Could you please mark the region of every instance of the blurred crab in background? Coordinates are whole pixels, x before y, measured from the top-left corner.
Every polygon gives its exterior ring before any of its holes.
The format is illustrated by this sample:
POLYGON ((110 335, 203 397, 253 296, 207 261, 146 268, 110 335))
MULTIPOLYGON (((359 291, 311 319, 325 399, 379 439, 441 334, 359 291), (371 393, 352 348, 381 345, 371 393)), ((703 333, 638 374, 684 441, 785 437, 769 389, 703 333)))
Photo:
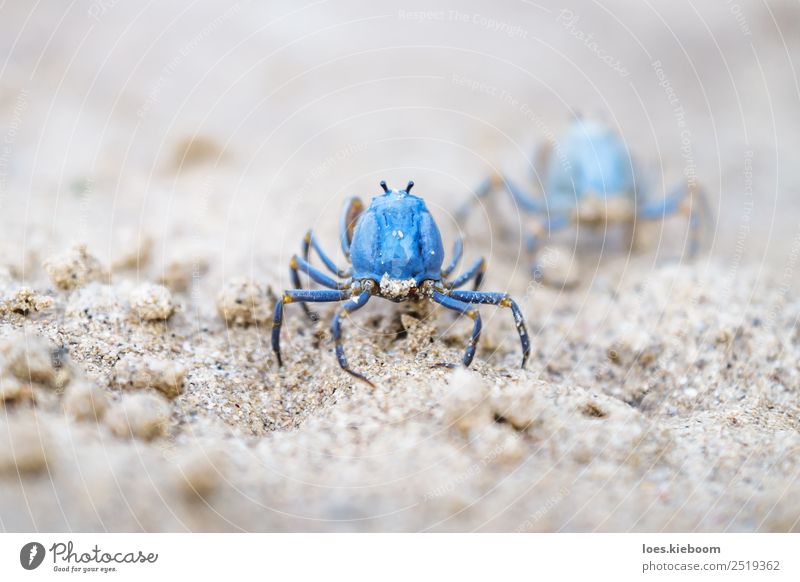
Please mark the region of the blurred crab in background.
POLYGON ((710 229, 711 213, 704 191, 691 179, 675 187, 662 198, 654 199, 651 185, 645 182, 620 135, 603 123, 577 118, 554 147, 548 143, 538 148, 534 161, 534 171, 540 192, 530 193, 501 174, 492 175, 479 186, 474 196, 457 211, 456 218, 463 227, 477 203, 498 189, 505 189, 510 195, 516 207, 533 218, 530 230, 523 234, 524 247, 532 258, 532 274, 535 280, 566 286, 576 283, 551 279, 537 259, 537 252, 551 233, 573 226, 605 231, 613 225, 627 229, 631 251, 637 251, 640 245, 637 235, 638 222, 662 220, 672 215, 686 215, 689 225, 688 257, 694 257, 700 250, 704 233, 710 229))

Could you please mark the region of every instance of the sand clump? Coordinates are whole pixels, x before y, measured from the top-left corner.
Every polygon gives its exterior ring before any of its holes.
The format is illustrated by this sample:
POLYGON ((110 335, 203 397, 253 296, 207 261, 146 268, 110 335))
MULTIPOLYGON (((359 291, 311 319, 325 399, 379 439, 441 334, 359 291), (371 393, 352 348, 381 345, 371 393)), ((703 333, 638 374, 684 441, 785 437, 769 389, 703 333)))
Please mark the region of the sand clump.
POLYGON ((38 313, 51 309, 54 304, 53 298, 45 295, 40 294, 27 287, 21 287, 5 299, 0 300, 0 314, 5 313, 13 313, 21 315, 26 315, 38 313))
POLYGON ((262 285, 243 277, 237 277, 227 282, 217 297, 217 309, 220 316, 230 325, 257 325, 265 323, 271 319, 274 300, 271 289, 265 289, 262 285))
POLYGON ((86 245, 79 245, 49 258, 45 261, 43 266, 51 281, 60 290, 72 290, 83 286, 91 282, 100 281, 104 275, 104 271, 99 260, 88 252, 86 245))
POLYGON ((20 278, 22 274, 30 265, 31 260, 30 253, 22 252, 19 247, 11 243, 10 241, 0 240, 0 286, 4 282, 8 282, 14 279, 20 278))
POLYGON ((532 428, 534 424, 542 413, 541 409, 536 400, 537 389, 542 387, 532 383, 524 384, 514 383, 502 390, 494 390, 490 401, 492 415, 495 422, 507 423, 517 431, 524 431, 532 428))
POLYGON ((224 479, 226 460, 225 453, 217 447, 205 447, 199 446, 178 460, 175 479, 175 486, 188 498, 196 497, 206 499, 220 488, 224 479))
POLYGON ((0 416, 0 476, 36 474, 43 472, 48 468, 48 461, 52 447, 49 433, 46 426, 30 413, 22 415, 7 417, 0 416))
POLYGON ((118 361, 114 368, 115 383, 120 387, 129 390, 138 390, 155 389, 168 398, 175 398, 183 392, 186 370, 184 366, 174 361, 150 357, 141 357, 133 355, 127 355, 118 361))
POLYGON ((64 392, 63 403, 64 408, 68 415, 78 421, 100 421, 108 410, 109 400, 105 390, 88 380, 82 378, 71 381, 64 392))
POLYGON ((28 400, 32 400, 34 396, 34 392, 30 383, 22 381, 20 379, 4 370, 0 370, 0 405, 4 406, 8 404, 28 400))
POLYGON ((204 257, 196 257, 192 260, 174 259, 168 262, 163 271, 157 280, 159 284, 163 285, 174 293, 183 293, 188 291, 193 282, 199 280, 203 275, 207 273, 210 267, 208 260, 204 257))
POLYGON ((117 255, 111 263, 111 270, 115 272, 129 270, 136 270, 137 272, 147 267, 151 260, 154 246, 154 241, 152 237, 146 234, 142 234, 132 230, 125 230, 121 245, 125 249, 117 255))
POLYGON ((105 416, 105 423, 114 435, 121 437, 131 437, 147 441, 163 436, 167 433, 171 412, 169 404, 164 397, 152 392, 141 392, 130 394, 125 394, 119 402, 112 406, 105 416))
POLYGON ((482 430, 491 423, 506 424, 518 431, 523 431, 531 427, 542 410, 537 407, 536 396, 537 383, 512 383, 503 389, 489 385, 475 372, 462 368, 457 368, 448 380, 449 391, 443 401, 444 420, 447 425, 465 433, 474 430, 482 430))
POLYGON ((435 342, 436 335, 436 327, 434 323, 430 318, 420 319, 409 314, 405 313, 400 313, 400 319, 403 330, 407 335, 410 349, 416 353, 424 353, 427 349, 428 351, 435 342))
POLYGON ((124 302, 121 298, 118 288, 107 284, 93 282, 72 292, 67 301, 65 312, 67 316, 76 320, 90 320, 96 323, 107 322, 119 322, 126 317, 123 307, 124 302))
POLYGON ((0 345, 0 353, 2 368, 20 381, 33 383, 50 388, 61 388, 68 382, 71 375, 66 352, 41 336, 29 333, 18 333, 13 335, 0 345))
POLYGON ((165 321, 176 311, 171 292, 164 286, 155 284, 145 283, 134 288, 131 292, 129 297, 132 313, 143 321, 165 321))

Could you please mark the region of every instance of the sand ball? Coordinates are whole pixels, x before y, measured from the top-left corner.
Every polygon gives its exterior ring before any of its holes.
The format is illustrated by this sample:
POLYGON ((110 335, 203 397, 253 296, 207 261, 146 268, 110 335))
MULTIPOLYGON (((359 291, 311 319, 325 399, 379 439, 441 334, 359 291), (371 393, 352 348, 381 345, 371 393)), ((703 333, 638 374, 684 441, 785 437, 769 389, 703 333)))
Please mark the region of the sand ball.
POLYGON ((105 421, 111 432, 120 437, 132 437, 144 440, 150 440, 166 434, 171 411, 168 403, 164 397, 151 392, 143 392, 123 396, 122 400, 109 410, 105 417, 105 421))
POLYGON ((272 308, 268 290, 266 293, 261 285, 245 278, 234 278, 226 284, 220 292, 217 298, 217 306, 219 314, 227 323, 235 325, 244 325, 259 324, 270 320, 272 315, 272 308))
POLYGON ((77 420, 100 420, 104 415, 108 407, 108 399, 104 390, 90 381, 83 379, 72 381, 65 390, 63 403, 66 412, 73 418, 77 420))
POLYGON ((11 416, 6 419, 0 418, 0 475, 33 474, 42 472, 48 468, 48 452, 50 448, 50 437, 45 426, 37 421, 33 414, 23 416, 11 416))
POLYGON ((141 357, 129 355, 118 361, 114 368, 116 383, 122 388, 132 390, 141 390, 152 388, 157 390, 169 398, 174 398, 183 392, 183 386, 186 370, 181 364, 170 360, 163 360, 151 357, 141 357))
POLYGON ((71 290, 82 286, 89 282, 100 281, 103 275, 103 270, 99 261, 89 253, 85 245, 79 245, 47 259, 44 263, 44 268, 54 285, 58 288, 64 290, 71 290))
POLYGON ((143 320, 148 321, 163 321, 169 318, 173 314, 175 309, 171 292, 165 286, 148 283, 135 287, 131 292, 129 297, 131 308, 133 313, 143 320))

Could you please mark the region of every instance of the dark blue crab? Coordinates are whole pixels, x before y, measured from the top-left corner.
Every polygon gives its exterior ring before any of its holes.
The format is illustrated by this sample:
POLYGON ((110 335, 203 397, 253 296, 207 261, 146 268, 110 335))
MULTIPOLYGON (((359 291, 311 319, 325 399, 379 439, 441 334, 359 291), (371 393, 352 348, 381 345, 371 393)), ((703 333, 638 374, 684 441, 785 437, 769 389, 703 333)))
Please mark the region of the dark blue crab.
MULTIPOLYGON (((497 188, 503 188, 510 194, 519 209, 540 219, 525 236, 525 246, 534 258, 543 238, 570 225, 603 228, 614 224, 627 226, 631 236, 631 248, 636 246, 636 222, 641 221, 661 220, 670 215, 681 213, 688 217, 690 233, 689 255, 694 256, 699 250, 702 231, 701 214, 709 222, 710 213, 704 192, 693 183, 682 183, 662 199, 652 199, 648 188, 636 171, 636 167, 622 138, 605 124, 578 118, 559 142, 556 156, 549 145, 540 148, 535 158, 534 171, 542 187, 542 196, 527 193, 515 183, 500 175, 494 175, 480 185, 474 197, 458 211, 457 218, 464 224, 475 201, 485 197, 497 188)), ((541 275, 540 268, 534 263, 533 272, 536 277, 541 275)))
POLYGON ((365 377, 349 368, 341 342, 341 319, 363 307, 373 295, 395 302, 429 300, 474 319, 473 330, 462 360, 463 366, 469 366, 473 359, 481 331, 481 317, 474 304, 493 304, 511 309, 522 346, 522 368, 529 357, 530 345, 523 316, 517 305, 506 293, 478 292, 485 269, 485 260, 479 259, 465 272, 453 280, 448 279, 461 258, 463 245, 460 239, 456 242, 452 259, 443 269, 444 254, 440 232, 422 198, 410 194, 414 182, 409 182, 405 190, 391 190, 381 181, 384 194, 374 197, 366 211, 360 199, 354 197, 348 201, 341 218, 341 246, 352 267, 340 270, 321 248, 311 231, 304 238, 302 257, 292 256, 290 270, 295 289, 287 290, 275 307, 272 345, 278 364, 282 364, 280 348, 280 333, 283 320, 284 304, 301 303, 311 317, 305 302, 346 302, 336 311, 331 329, 339 365, 348 373, 371 384, 365 377), (309 256, 312 249, 316 251, 326 268, 338 278, 332 278, 310 264, 309 256), (300 282, 300 271, 328 289, 320 290, 303 289, 300 282), (458 289, 473 280, 473 291, 458 289))

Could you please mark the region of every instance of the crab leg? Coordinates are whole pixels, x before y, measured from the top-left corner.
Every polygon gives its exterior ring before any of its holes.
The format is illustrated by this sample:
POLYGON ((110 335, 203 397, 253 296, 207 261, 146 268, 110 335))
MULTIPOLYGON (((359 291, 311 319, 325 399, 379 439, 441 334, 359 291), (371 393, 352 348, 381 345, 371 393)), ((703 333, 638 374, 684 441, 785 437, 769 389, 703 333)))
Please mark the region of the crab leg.
POLYGON ((497 185, 497 175, 492 175, 481 182, 475 192, 474 196, 464 203, 455 213, 456 220, 463 225, 467 220, 476 202, 490 194, 494 190, 497 185))
POLYGON ((511 196, 515 203, 519 205, 524 211, 534 214, 547 214, 547 209, 546 205, 539 201, 532 195, 524 191, 515 183, 503 177, 501 182, 511 196))
POLYGON ((453 251, 453 256, 450 263, 445 268, 441 270, 441 276, 444 278, 449 276, 456 267, 461 259, 463 254, 463 239, 460 237, 455 240, 453 251))
POLYGON ((530 342, 524 318, 518 306, 514 300, 510 298, 508 294, 502 293, 482 292, 455 290, 450 293, 451 297, 457 300, 472 304, 487 304, 506 307, 511 309, 520 339, 523 355, 521 367, 524 368, 530 354, 530 342))
POLYGON ((479 258, 472 266, 449 284, 448 287, 452 289, 456 289, 462 286, 474 278, 474 284, 473 289, 477 290, 482 283, 486 267, 484 258, 479 258))
POLYGON ((340 307, 333 319, 331 329, 332 335, 335 342, 335 347, 337 359, 341 368, 348 373, 374 387, 374 384, 361 374, 352 370, 349 366, 341 342, 341 319, 347 317, 350 313, 362 308, 368 301, 371 296, 371 291, 369 288, 358 296, 351 299, 340 307))
MULTIPOLYGON (((303 288, 299 275, 299 271, 305 273, 311 277, 311 279, 324 286, 333 289, 343 289, 349 287, 350 283, 349 279, 344 282, 338 282, 323 273, 302 259, 294 255, 290 262, 290 275, 293 286, 297 289, 303 288)), ((309 310, 304 302, 302 306, 305 313, 312 321, 316 321, 317 317, 315 313, 309 310)))
POLYGON ((291 260, 290 267, 293 271, 298 270, 305 273, 311 277, 311 279, 324 286, 333 289, 344 289, 349 287, 351 283, 350 279, 343 281, 337 281, 321 272, 320 270, 314 267, 298 256, 294 255, 291 260))
POLYGON ((303 240, 302 249, 302 255, 304 260, 308 262, 309 260, 311 249, 314 249, 328 270, 335 275, 341 278, 347 278, 350 274, 350 269, 339 269, 334 262, 324 251, 311 230, 309 230, 303 240))
POLYGON ((284 304, 294 303, 319 302, 333 302, 342 301, 350 295, 350 290, 316 290, 294 289, 296 290, 286 290, 281 300, 276 303, 274 314, 272 334, 271 338, 272 342, 272 348, 277 360, 278 365, 282 366, 282 360, 280 346, 280 333, 283 321, 284 304))
POLYGON ((689 220, 690 238, 689 256, 694 257, 699 250, 703 228, 708 226, 711 214, 707 198, 704 191, 699 187, 688 184, 681 184, 668 194, 664 199, 645 203, 637 212, 637 218, 644 220, 663 220, 666 216, 680 212, 686 214, 689 220), (694 208, 697 203, 698 209, 694 208), (698 214, 702 215, 703 221, 698 214))
MULTIPOLYGON (((475 355, 476 347, 480 337, 482 326, 481 318, 479 313, 476 309, 464 302, 438 292, 434 292, 432 300, 446 308, 467 316, 474 320, 472 335, 466 347, 462 362, 466 368, 470 365, 475 355)), ((441 364, 445 367, 456 367, 451 364, 441 364)))
POLYGON ((364 205, 360 198, 356 197, 350 197, 346 203, 340 218, 340 241, 343 252, 348 258, 350 255, 350 247, 356 222, 358 218, 364 210, 364 205))

